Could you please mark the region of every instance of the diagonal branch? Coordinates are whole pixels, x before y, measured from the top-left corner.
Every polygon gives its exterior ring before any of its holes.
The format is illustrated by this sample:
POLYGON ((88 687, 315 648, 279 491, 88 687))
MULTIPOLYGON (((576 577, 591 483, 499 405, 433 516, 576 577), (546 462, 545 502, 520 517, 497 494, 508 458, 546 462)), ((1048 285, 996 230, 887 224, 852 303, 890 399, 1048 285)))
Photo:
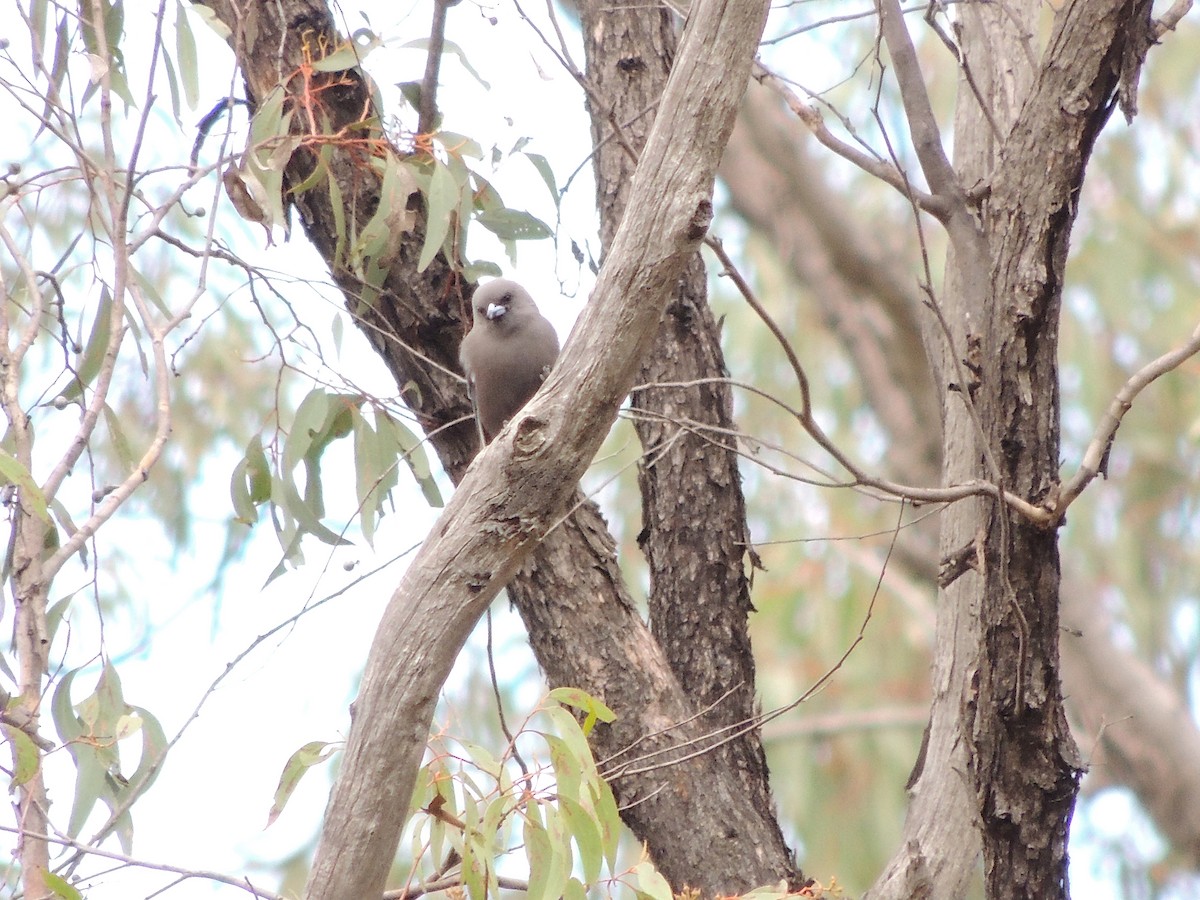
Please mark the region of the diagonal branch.
POLYGON ((1200 352, 1200 326, 1197 326, 1186 343, 1148 363, 1128 379, 1117 392, 1098 426, 1076 473, 1062 485, 1060 493, 1052 508, 1054 522, 1061 522, 1071 504, 1098 475, 1107 475, 1107 469, 1109 454, 1122 420, 1141 391, 1158 378, 1174 370, 1200 352))
POLYGON ((310 898, 358 898, 376 895, 382 888, 407 811, 438 692, 459 649, 490 600, 512 577, 564 504, 606 433, 596 424, 613 420, 655 331, 671 288, 708 227, 714 174, 748 76, 750 61, 765 19, 766 4, 755 0, 728 3, 704 0, 694 10, 635 179, 634 194, 660 200, 631 208, 614 240, 594 294, 544 389, 476 460, 394 594, 375 637, 356 704, 342 769, 331 798, 306 896, 310 898))

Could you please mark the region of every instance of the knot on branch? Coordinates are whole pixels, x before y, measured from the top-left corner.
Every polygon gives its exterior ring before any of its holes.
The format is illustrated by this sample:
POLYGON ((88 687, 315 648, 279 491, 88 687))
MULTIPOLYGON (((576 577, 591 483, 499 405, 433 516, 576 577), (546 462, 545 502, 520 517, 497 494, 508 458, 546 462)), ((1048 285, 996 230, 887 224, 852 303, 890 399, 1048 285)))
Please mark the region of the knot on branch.
POLYGON ((697 242, 703 239, 713 218, 713 207, 710 199, 705 198, 699 202, 687 226, 685 234, 688 241, 697 242))

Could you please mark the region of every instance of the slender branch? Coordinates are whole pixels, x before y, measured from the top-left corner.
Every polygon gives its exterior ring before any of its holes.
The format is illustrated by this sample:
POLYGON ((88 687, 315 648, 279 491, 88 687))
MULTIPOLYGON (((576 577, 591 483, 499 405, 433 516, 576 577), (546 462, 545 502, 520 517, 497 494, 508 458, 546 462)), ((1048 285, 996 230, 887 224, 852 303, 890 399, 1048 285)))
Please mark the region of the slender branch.
POLYGON ((893 63, 916 154, 931 188, 935 194, 962 202, 964 194, 954 169, 945 151, 939 127, 931 105, 915 49, 903 19, 903 13, 897 0, 877 0, 882 33, 893 63))
POLYGON ((914 704, 912 705, 861 710, 845 711, 809 716, 793 721, 775 723, 763 731, 764 740, 768 742, 828 737, 859 731, 868 731, 892 728, 922 727, 928 719, 928 704, 914 704))
MULTIPOLYGON (((411 900, 434 892, 447 891, 464 885, 461 875, 438 879, 419 886, 382 892, 382 900, 411 900)), ((502 890, 528 892, 529 888, 529 882, 504 876, 497 876, 497 884, 502 890)))
POLYGON ((1162 37, 1169 31, 1174 31, 1179 22, 1189 12, 1193 5, 1193 0, 1177 0, 1154 24, 1154 35, 1157 40, 1162 37))
POLYGON ((192 869, 165 863, 159 863, 141 859, 81 842, 65 836, 42 834, 31 834, 12 827, 0 824, 0 832, 23 834, 27 837, 73 849, 79 853, 120 862, 129 866, 181 875, 186 879, 195 878, 218 882, 240 888, 263 900, 284 900, 283 896, 256 887, 245 877, 237 878, 213 870, 192 869))
POLYGON ((941 7, 932 3, 926 8, 925 21, 955 59, 960 68, 975 99, 979 109, 987 120, 994 139, 999 144, 1004 140, 992 110, 986 101, 975 79, 971 66, 955 41, 948 36, 935 17, 941 7))
POLYGON ((986 495, 999 499, 1035 523, 1042 525, 1052 524, 1050 514, 1047 510, 1003 489, 998 485, 982 481, 974 481, 946 488, 920 488, 904 485, 873 475, 859 466, 826 434, 812 415, 808 378, 785 335, 756 297, 749 286, 739 274, 718 240, 708 240, 707 245, 715 252, 725 268, 725 273, 731 276, 748 303, 780 343, 792 367, 802 394, 801 409, 791 411, 809 436, 853 477, 856 484, 872 487, 898 497, 920 502, 950 502, 971 496, 986 495))
POLYGON ((433 18, 428 43, 426 66, 421 84, 418 115, 418 134, 429 134, 433 132, 437 113, 436 97, 437 93, 440 64, 443 51, 447 10, 456 0, 434 0, 433 18))
MULTIPOLYGON (((900 530, 904 509, 902 503, 897 522, 891 533, 892 538, 878 575, 874 589, 857 633, 835 663, 796 699, 785 705, 738 722, 715 729, 706 734, 639 756, 615 768, 602 768, 601 775, 608 781, 671 767, 706 754, 737 739, 747 732, 757 729, 798 707, 822 689, 842 667, 854 651, 865 638, 866 629, 871 619, 900 530), (697 748, 686 754, 677 756, 677 751, 687 747, 697 748), (649 762, 657 758, 663 758, 662 762, 649 762)), ((597 764, 603 767, 621 754, 597 764)), ((682 726, 684 722, 667 727, 664 732, 682 726)), ((737 685, 724 696, 729 696, 742 686, 737 685)), ((694 718, 704 715, 702 710, 694 718)))
POLYGON ((760 62, 756 61, 752 69, 752 77, 775 92, 784 100, 788 107, 808 128, 819 143, 856 166, 866 173, 882 181, 913 200, 923 210, 941 221, 949 215, 949 205, 943 197, 918 190, 912 186, 906 176, 897 168, 837 138, 827 127, 821 114, 815 107, 801 99, 783 79, 768 69, 760 62))
POLYGON ((1162 355, 1143 367, 1126 381, 1115 395, 1090 442, 1077 472, 1064 484, 1051 512, 1055 524, 1061 521, 1069 506, 1098 475, 1107 475, 1108 459, 1118 428, 1139 393, 1155 380, 1177 368, 1200 351, 1200 325, 1198 325, 1187 342, 1180 347, 1162 355))

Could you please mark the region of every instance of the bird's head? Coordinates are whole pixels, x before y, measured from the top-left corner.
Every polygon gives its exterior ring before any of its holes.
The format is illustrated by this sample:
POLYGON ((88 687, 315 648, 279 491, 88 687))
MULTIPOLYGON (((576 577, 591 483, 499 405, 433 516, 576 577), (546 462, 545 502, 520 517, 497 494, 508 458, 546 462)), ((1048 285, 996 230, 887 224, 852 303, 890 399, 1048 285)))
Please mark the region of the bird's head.
POLYGON ((525 289, 515 282, 505 279, 495 279, 477 287, 473 299, 474 314, 477 322, 485 321, 498 324, 512 313, 527 309, 536 310, 531 297, 525 289))

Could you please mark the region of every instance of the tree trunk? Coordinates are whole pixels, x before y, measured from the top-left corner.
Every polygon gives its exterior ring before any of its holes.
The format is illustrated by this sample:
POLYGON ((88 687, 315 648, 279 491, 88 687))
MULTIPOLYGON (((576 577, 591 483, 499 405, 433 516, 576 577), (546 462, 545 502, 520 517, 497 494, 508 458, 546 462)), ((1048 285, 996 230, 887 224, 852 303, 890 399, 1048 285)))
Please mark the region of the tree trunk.
MULTIPOLYGON (((871 408, 890 438, 886 464, 900 482, 929 486, 938 482, 941 448, 940 413, 925 357, 913 349, 920 347, 921 298, 908 272, 893 261, 905 223, 897 219, 884 225, 852 220, 831 184, 829 159, 821 157, 805 127, 768 88, 751 84, 719 173, 730 193, 730 204, 769 242, 796 282, 807 286, 815 312, 844 347, 871 408), (890 235, 889 246, 875 240, 882 231, 890 235)), ((1200 733, 1186 710, 1186 700, 1175 686, 1113 638, 1120 626, 1097 609, 1094 600, 1101 588, 1079 562, 1064 558, 1062 668, 1068 715, 1080 745, 1093 747, 1093 779, 1130 788, 1177 853, 1185 855, 1193 868, 1200 867, 1200 733)), ((1021 78, 1024 97, 1032 71, 1021 34, 997 31, 984 44, 993 59, 1009 56, 1009 66, 973 64, 977 88, 987 88, 992 69, 1021 78)), ((932 583, 937 573, 936 534, 931 542, 923 526, 901 532, 891 562, 905 567, 914 580, 932 583)), ((965 155, 986 140, 990 126, 976 104, 962 104, 955 132, 979 136, 960 145, 956 162, 966 182, 986 177, 994 165, 989 159, 970 166, 965 155)), ((1007 122, 1015 115, 1012 99, 995 101, 1007 122)), ((914 799, 914 806, 926 802, 927 791, 914 799)), ((917 254, 914 240, 904 250, 917 254)))
MULTIPOLYGON (((737 775, 757 817, 736 830, 753 835, 761 865, 748 874, 744 887, 781 881, 797 884, 801 880, 777 823, 756 717, 755 667, 747 625, 751 606, 745 563, 752 553, 738 466, 730 385, 720 345, 720 329, 707 303, 707 279, 703 260, 698 252, 686 267, 660 325, 654 347, 642 365, 631 401, 634 425, 643 448, 638 477, 643 501, 639 542, 649 563, 649 608, 652 631, 707 729, 720 743, 714 750, 717 763, 737 775)), ((676 50, 675 15, 665 8, 640 7, 607 0, 588 0, 580 4, 602 244, 606 252, 629 203, 633 172, 652 125, 676 50)))
MULTIPOLYGON (((941 386, 946 390, 944 468, 947 483, 980 478, 1034 504, 1053 503, 1059 464, 1057 332, 1067 245, 1078 190, 1094 139, 1107 120, 1119 88, 1131 90, 1148 44, 1149 3, 1071 3, 1061 10, 1037 73, 1028 70, 1036 4, 966 7, 959 20, 961 52, 975 84, 960 84, 955 169, 945 159, 898 3, 881 2, 883 31, 924 173, 934 193, 950 202, 944 218, 953 248, 941 308, 948 330, 932 318, 925 336, 941 386)), ((940 606, 932 737, 916 791, 962 778, 953 754, 957 740, 935 746, 933 732, 957 714, 982 837, 987 895, 993 897, 1067 897, 1066 840, 1080 775, 1080 761, 1063 713, 1059 674, 1059 566, 1056 536, 997 501, 960 503, 943 517, 942 551, 946 560, 971 547, 972 570, 948 573, 940 606)), ((932 887, 932 896, 952 896, 959 886, 947 881, 932 887)), ((961 795, 947 794, 948 809, 961 816, 961 795)), ((901 857, 921 859, 907 843, 901 857)), ((890 871, 904 871, 904 859, 898 857, 890 871)))
MULTIPOLYGON (((528 468, 526 463, 509 462, 509 477, 522 469, 542 486, 528 485, 521 502, 547 505, 538 514, 527 508, 517 520, 527 525, 505 538, 500 546, 455 558, 472 559, 480 574, 443 579, 436 593, 422 579, 435 570, 424 553, 413 565, 391 609, 378 638, 356 712, 342 776, 333 797, 310 889, 310 896, 370 896, 394 850, 394 839, 411 787, 412 767, 405 760, 424 745, 424 731, 414 732, 413 723, 428 723, 440 673, 453 653, 447 654, 482 607, 488 594, 498 589, 539 530, 531 525, 551 513, 557 491, 547 492, 548 483, 528 468), (473 585, 471 603, 456 612, 453 627, 442 619, 452 608, 441 595, 463 580, 473 585), (404 739, 389 724, 398 716, 405 718, 404 739), (426 643, 417 647, 403 640, 406 627, 410 637, 422 637, 426 643), (384 771, 390 772, 385 791, 374 784, 384 771), (428 619, 412 620, 413 609, 427 610, 428 619), (411 659, 413 667, 404 668, 403 659, 411 659), (389 694, 381 705, 380 692, 389 694)), ((697 186, 710 177, 732 121, 732 103, 743 91, 750 50, 765 13, 765 3, 725 8, 724 14, 741 20, 719 29, 708 11, 699 8, 693 26, 709 49, 692 49, 694 55, 749 39, 749 44, 724 62, 732 80, 712 80, 712 71, 702 66, 689 66, 689 78, 708 79, 695 97, 707 97, 700 106, 679 93, 663 103, 672 113, 662 139, 646 154, 658 162, 657 175, 638 175, 663 203, 640 209, 641 231, 628 239, 604 269, 626 273, 614 282, 623 302, 612 304, 613 286, 606 288, 603 274, 596 296, 605 311, 598 320, 606 331, 620 329, 621 341, 607 340, 605 352, 592 348, 596 359, 619 357, 618 367, 637 359, 646 342, 630 339, 639 334, 635 323, 649 315, 657 323, 662 308, 652 302, 677 279, 684 256, 645 255, 664 241, 695 245, 705 229, 704 204, 695 207, 698 197, 685 170, 698 177, 697 186), (689 148, 686 160, 678 154, 678 146, 689 148), (664 189, 669 174, 673 192, 664 189)), ((411 401, 431 430, 448 418, 446 411, 462 409, 460 387, 414 362, 419 348, 437 344, 433 359, 452 358, 460 335, 461 297, 445 267, 415 278, 410 251, 401 257, 367 327, 383 322, 392 327, 372 339, 398 369, 398 381, 407 385, 412 368, 422 369, 411 401), (400 331, 401 342, 389 338, 400 331)), ((668 869, 673 852, 679 857, 677 880, 715 893, 720 887, 706 884, 714 860, 725 859, 723 877, 730 877, 737 857, 736 877, 753 878, 757 870, 744 862, 754 856, 752 835, 744 845, 730 839, 727 815, 731 809, 748 804, 734 779, 724 791, 711 757, 700 757, 688 767, 661 767, 649 774, 653 788, 645 790, 646 800, 635 807, 637 816, 669 814, 681 828, 719 829, 710 840, 692 833, 689 840, 661 844, 659 863, 668 869), (708 819, 693 818, 698 800, 714 807, 708 819), (713 789, 696 793, 695 784, 713 789)), ((629 746, 650 717, 653 731, 661 733, 691 713, 669 678, 655 683, 662 668, 654 663, 652 645, 639 638, 619 589, 599 578, 603 595, 594 607, 606 610, 609 622, 620 621, 630 630, 619 643, 593 646, 599 636, 595 631, 568 633, 579 653, 573 662, 602 654, 634 677, 611 681, 615 697, 596 691, 622 715, 617 728, 595 730, 619 736, 621 749, 629 746), (672 702, 650 706, 656 692, 672 702), (650 684, 652 691, 635 693, 650 684)), ((275 85, 278 71, 290 71, 302 57, 301 23, 309 32, 336 35, 325 8, 290 2, 286 7, 254 7, 247 23, 231 5, 212 4, 231 28, 234 46, 246 72, 250 98, 262 97, 275 85), (274 48, 283 46, 286 60, 277 60, 274 48)), ((536 426, 517 430, 516 443, 520 457, 553 451, 559 442, 598 441, 604 436, 594 423, 610 420, 616 403, 628 390, 633 371, 617 394, 595 380, 596 366, 591 364, 592 384, 587 396, 575 395, 572 417, 553 416, 548 423, 554 437, 544 444, 547 421, 536 419, 536 403, 527 408, 524 421, 536 426)), ((325 196, 313 190, 297 198, 313 241, 328 254, 334 243, 335 221, 325 196)), ((583 567, 595 558, 610 557, 609 544, 596 538, 602 528, 556 529, 591 547, 592 553, 548 554, 541 558, 583 567)), ((339 156, 330 166, 348 200, 357 210, 372 209, 378 198, 371 190, 365 193, 339 166, 353 167, 353 159, 339 156)), ((353 84, 344 84, 339 92, 347 96, 326 95, 351 117, 363 108, 363 90, 356 97, 353 84)), ((464 460, 461 428, 438 445, 447 447, 449 471, 460 472, 464 460)), ((446 513, 455 516, 481 488, 482 475, 465 484, 446 513)), ((556 573, 555 583, 576 591, 582 582, 571 570, 556 573)), ((300 152, 292 160, 294 184, 313 163, 300 152)), ((475 525, 458 524, 453 540, 476 540, 470 534, 475 525)), ((344 272, 334 273, 352 300, 357 288, 344 272)), ((495 462, 510 458, 511 450, 493 446, 488 455, 495 462)), ((539 597, 543 611, 554 609, 562 594, 539 597)), ((497 491, 506 479, 492 470, 487 494, 497 491)), ((552 382, 571 369, 569 347, 552 382)), ((493 543, 512 528, 479 531, 493 543)), ((554 643, 552 637, 534 635, 534 648, 554 643)), ((555 484, 562 484, 567 469, 555 469, 555 484)), ((578 336, 571 346, 585 347, 578 336)), ((664 733, 659 740, 679 739, 664 733)), ((585 448, 578 458, 591 457, 585 448)))

